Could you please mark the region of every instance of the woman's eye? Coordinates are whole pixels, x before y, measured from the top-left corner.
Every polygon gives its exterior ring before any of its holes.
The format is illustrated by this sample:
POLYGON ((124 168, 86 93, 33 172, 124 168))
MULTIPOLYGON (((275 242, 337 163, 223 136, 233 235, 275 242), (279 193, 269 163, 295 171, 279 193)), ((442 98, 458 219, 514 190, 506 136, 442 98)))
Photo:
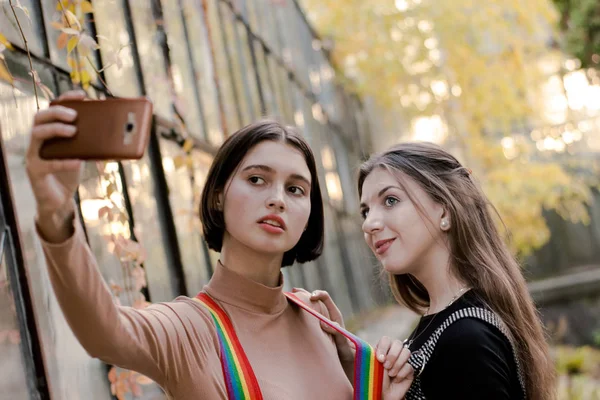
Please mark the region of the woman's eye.
POLYGON ((368 215, 368 211, 370 210, 367 209, 365 209, 360 211, 360 214, 363 219, 366 219, 368 215))
POLYGON ((387 197, 384 201, 385 206, 390 207, 391 207, 397 203, 398 203, 399 200, 394 197, 387 197))
POLYGON ((289 191, 293 194, 302 195, 305 193, 304 189, 298 186, 293 186, 289 188, 289 191))
POLYGON ((253 176, 248 179, 252 184, 260 184, 264 182, 264 179, 260 177, 256 176, 253 176))

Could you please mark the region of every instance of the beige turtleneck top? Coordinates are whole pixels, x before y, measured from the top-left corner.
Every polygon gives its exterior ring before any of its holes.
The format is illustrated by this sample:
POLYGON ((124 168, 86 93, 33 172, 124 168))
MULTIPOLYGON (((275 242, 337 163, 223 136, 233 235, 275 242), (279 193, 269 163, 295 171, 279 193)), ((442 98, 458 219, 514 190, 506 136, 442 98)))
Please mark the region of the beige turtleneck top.
MULTIPOLYGON (((219 357, 219 347, 215 327, 207 310, 195 300, 181 296, 171 302, 155 304, 141 310, 116 305, 98 269, 97 263, 87 244, 82 230, 77 220, 74 235, 62 244, 42 242, 54 291, 68 323, 82 345, 90 355, 110 364, 137 371, 156 381, 171 398, 180 400, 227 399, 227 394, 219 357)), ((347 400, 352 398, 352 387, 343 370, 332 338, 323 332, 317 319, 286 300, 281 287, 270 288, 249 280, 219 265, 205 290, 221 306, 231 319, 240 341, 253 368, 265 400, 305 400, 310 399, 347 400)))

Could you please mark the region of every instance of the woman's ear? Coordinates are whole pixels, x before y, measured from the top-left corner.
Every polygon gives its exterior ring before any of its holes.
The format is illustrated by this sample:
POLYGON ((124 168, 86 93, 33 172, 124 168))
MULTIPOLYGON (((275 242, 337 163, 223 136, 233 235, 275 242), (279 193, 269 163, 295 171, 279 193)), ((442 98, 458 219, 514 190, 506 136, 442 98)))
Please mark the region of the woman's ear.
POLYGON ((443 231, 447 231, 450 229, 452 221, 451 222, 450 216, 448 212, 445 208, 443 208, 439 223, 440 229, 443 231))

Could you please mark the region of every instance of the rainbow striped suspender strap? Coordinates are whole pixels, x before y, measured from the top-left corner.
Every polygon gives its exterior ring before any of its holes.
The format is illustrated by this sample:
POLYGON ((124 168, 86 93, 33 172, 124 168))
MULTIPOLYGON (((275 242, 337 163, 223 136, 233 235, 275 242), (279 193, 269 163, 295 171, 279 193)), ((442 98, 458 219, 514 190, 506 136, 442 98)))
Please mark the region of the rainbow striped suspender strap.
MULTIPOLYGON (((244 351, 234 330, 230 319, 218 304, 209 296, 205 293, 200 293, 194 299, 206 307, 209 311, 215 324, 219 340, 223 374, 225 379, 229 400, 263 400, 262 394, 255 375, 244 351)), ((286 297, 291 301, 321 321, 339 332, 355 344, 356 349, 354 379, 354 400, 381 400, 383 377, 383 366, 376 358, 375 350, 367 343, 350 332, 334 324, 329 320, 313 310, 292 293, 285 293, 286 297)))
POLYGON ((194 298, 208 309, 214 322, 218 336, 220 347, 220 358, 229 400, 262 400, 263 398, 260 388, 251 366, 235 332, 230 319, 222 309, 211 297, 204 293, 200 293, 194 298))
POLYGON ((375 350, 369 344, 345 329, 334 324, 328 319, 316 312, 308 306, 293 293, 285 293, 287 298, 309 313, 314 316, 327 325, 339 332, 355 344, 356 349, 354 369, 354 400, 381 400, 384 367, 376 358, 375 350))

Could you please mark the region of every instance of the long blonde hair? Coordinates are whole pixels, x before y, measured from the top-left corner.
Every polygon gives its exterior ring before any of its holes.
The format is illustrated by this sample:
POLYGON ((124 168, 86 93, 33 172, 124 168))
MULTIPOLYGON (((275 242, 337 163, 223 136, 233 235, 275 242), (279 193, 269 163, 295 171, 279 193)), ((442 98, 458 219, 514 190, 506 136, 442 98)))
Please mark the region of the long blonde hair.
MULTIPOLYGON (((473 181, 470 171, 461 165, 458 160, 439 146, 428 143, 403 143, 372 157, 361 166, 358 181, 358 189, 360 196, 365 178, 376 168, 385 168, 393 172, 401 172, 415 181, 434 200, 445 207, 452 223, 448 234, 452 272, 462 279, 480 295, 482 299, 507 325, 513 337, 517 356, 523 368, 527 398, 534 400, 549 400, 555 398, 555 373, 543 327, 518 263, 502 239, 490 212, 491 205, 484 194, 473 181)), ((396 300, 416 312, 421 312, 429 306, 430 299, 425 287, 411 275, 390 275, 391 288, 396 300)), ((408 194, 411 200, 415 203, 414 195, 408 194)))

